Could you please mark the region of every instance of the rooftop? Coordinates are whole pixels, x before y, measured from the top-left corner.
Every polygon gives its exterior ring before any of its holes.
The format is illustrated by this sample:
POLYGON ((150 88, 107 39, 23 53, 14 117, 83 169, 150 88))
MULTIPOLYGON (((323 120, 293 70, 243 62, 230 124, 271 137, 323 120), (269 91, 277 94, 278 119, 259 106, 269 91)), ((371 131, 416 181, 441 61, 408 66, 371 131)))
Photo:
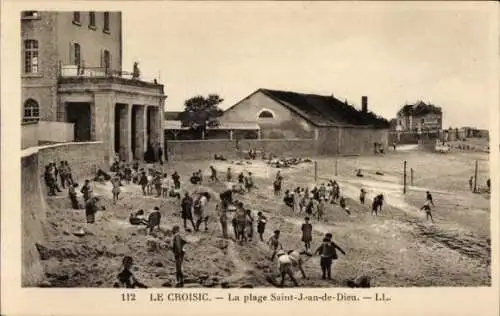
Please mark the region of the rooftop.
POLYGON ((357 109, 345 102, 340 101, 333 96, 327 96, 312 94, 308 94, 286 91, 264 89, 260 89, 255 92, 261 92, 304 118, 314 125, 319 127, 338 126, 361 126, 381 128, 389 128, 389 122, 385 119, 371 112, 363 112, 357 109))
POLYGON ((441 107, 436 106, 432 104, 428 104, 422 101, 418 101, 414 104, 408 104, 404 106, 398 111, 398 115, 401 116, 410 116, 408 115, 417 116, 431 114, 442 114, 442 110, 441 107))

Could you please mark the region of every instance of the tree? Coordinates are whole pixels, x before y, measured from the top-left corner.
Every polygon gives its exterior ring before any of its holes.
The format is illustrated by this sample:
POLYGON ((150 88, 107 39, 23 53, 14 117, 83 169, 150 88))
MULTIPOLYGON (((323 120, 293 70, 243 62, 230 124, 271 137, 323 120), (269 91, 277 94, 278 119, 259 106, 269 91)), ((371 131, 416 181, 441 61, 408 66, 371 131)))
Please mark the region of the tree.
POLYGON ((206 97, 199 95, 191 98, 185 101, 185 109, 180 115, 180 119, 183 127, 188 127, 200 134, 205 131, 207 127, 215 127, 219 126, 218 118, 224 113, 218 106, 223 100, 218 94, 210 94, 206 97))

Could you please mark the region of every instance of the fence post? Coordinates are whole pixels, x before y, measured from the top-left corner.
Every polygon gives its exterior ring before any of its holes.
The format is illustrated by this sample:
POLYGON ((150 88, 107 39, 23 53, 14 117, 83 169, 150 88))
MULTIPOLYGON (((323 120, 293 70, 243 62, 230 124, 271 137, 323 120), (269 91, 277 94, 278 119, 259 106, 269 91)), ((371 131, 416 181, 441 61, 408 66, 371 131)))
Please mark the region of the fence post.
POLYGON ((412 167, 410 170, 410 185, 413 186, 414 173, 414 169, 412 167))
POLYGON ((338 176, 338 159, 336 159, 335 162, 335 176, 338 176))
POLYGON ((406 194, 406 184, 407 170, 406 172, 407 168, 407 162, 405 159, 404 164, 403 181, 403 193, 406 194))
POLYGON ((474 182, 474 188, 473 192, 476 193, 477 193, 477 182, 478 166, 478 160, 475 161, 475 165, 474 182))
POLYGON ((315 183, 317 183, 317 161, 314 161, 314 175, 315 183))

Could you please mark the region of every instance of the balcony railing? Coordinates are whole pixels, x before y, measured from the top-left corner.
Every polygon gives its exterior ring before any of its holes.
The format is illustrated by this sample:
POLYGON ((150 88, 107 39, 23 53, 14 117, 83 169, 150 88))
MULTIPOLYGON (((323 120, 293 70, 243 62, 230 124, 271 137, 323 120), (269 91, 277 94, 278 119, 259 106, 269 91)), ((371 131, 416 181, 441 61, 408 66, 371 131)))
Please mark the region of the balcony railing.
POLYGON ((118 71, 105 67, 87 67, 83 65, 60 64, 59 69, 59 76, 63 78, 75 78, 79 77, 84 78, 119 78, 127 80, 136 80, 144 82, 154 83, 158 83, 157 78, 147 77, 141 75, 139 78, 134 78, 133 72, 122 71, 118 71))

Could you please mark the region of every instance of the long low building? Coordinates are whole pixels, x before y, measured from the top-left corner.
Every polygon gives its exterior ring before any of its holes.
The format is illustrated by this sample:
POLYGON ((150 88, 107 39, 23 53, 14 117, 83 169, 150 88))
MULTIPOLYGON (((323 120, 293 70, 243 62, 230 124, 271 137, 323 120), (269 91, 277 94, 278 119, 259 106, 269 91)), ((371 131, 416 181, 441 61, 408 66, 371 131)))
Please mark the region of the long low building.
POLYGON ((358 154, 372 152, 378 147, 386 147, 388 143, 389 129, 389 122, 385 119, 368 110, 368 97, 362 97, 361 111, 346 102, 340 101, 333 96, 329 96, 265 89, 259 89, 226 110, 220 120, 224 125, 233 122, 245 122, 249 124, 257 124, 259 128, 260 139, 307 139, 314 140, 317 145, 318 153, 323 155, 340 154, 358 154))

